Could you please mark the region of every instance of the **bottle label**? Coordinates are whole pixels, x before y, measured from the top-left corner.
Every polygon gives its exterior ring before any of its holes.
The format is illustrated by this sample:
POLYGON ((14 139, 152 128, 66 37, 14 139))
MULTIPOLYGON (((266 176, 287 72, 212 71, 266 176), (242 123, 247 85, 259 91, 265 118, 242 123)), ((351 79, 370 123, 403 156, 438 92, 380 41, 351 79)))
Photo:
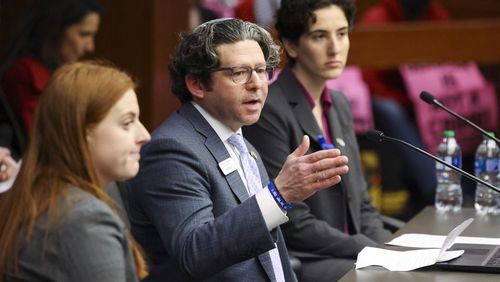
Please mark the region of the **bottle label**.
POLYGON ((475 172, 476 176, 477 175, 486 171, 486 162, 484 158, 476 158, 474 162, 475 172))
MULTIPOLYGON (((436 169, 439 170, 443 170, 445 166, 442 164, 438 162, 436 162, 436 169)), ((442 158, 439 159, 444 160, 442 158)))
POLYGON ((459 156, 455 156, 453 157, 452 158, 452 163, 455 167, 462 168, 462 158, 459 156))
MULTIPOLYGON (((457 156, 449 156, 444 158, 447 163, 451 163, 454 166, 458 168, 462 168, 462 166, 461 157, 457 156)), ((451 170, 449 167, 448 170, 451 170)))
POLYGON ((498 172, 499 170, 499 159, 487 159, 481 158, 475 160, 475 170, 476 174, 484 172, 488 173, 493 172, 498 172))
POLYGON ((498 172, 499 170, 499 159, 495 158, 496 159, 488 159, 486 162, 486 170, 489 172, 498 172))
MULTIPOLYGON (((460 156, 445 156, 444 158, 440 158, 444 161, 458 168, 462 168, 462 161, 460 156)), ((436 163, 436 168, 439 170, 443 169, 449 171, 453 169, 439 163, 436 163)))

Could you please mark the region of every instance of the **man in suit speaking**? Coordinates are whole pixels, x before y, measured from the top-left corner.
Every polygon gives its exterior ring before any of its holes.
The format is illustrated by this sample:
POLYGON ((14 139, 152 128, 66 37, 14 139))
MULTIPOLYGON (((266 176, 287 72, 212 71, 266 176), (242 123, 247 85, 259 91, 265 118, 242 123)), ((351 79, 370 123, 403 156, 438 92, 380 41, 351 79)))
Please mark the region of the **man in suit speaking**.
POLYGON ((151 274, 147 281, 296 281, 288 261, 287 253, 279 226, 288 220, 286 214, 291 202, 301 201, 317 191, 337 184, 348 170, 346 157, 335 149, 304 155, 310 145, 306 135, 295 151, 291 153, 273 182, 269 180, 260 157, 255 150, 241 135, 241 126, 255 123, 259 118, 268 90, 268 76, 279 63, 279 49, 273 42, 268 32, 254 24, 235 19, 221 19, 205 23, 182 37, 170 66, 173 93, 180 99, 183 105, 152 134, 152 140, 141 152, 141 168, 138 176, 129 182, 129 203, 132 232, 148 256, 151 274))

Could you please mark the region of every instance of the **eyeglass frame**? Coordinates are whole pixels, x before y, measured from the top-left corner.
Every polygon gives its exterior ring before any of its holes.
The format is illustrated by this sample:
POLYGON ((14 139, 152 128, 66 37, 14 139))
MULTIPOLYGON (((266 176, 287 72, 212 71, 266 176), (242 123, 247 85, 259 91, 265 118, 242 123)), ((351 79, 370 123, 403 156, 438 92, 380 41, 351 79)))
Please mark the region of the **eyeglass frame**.
POLYGON ((274 76, 275 68, 270 66, 265 65, 267 66, 258 66, 254 68, 253 68, 249 66, 243 66, 223 67, 213 68, 209 70, 210 72, 229 71, 230 71, 231 76, 231 80, 237 85, 243 85, 247 83, 251 80, 253 72, 255 71, 259 78, 260 79, 265 79, 266 81, 270 81, 273 77, 274 76), (247 76, 246 80, 240 82, 236 81, 235 80, 234 76, 235 72, 235 69, 245 69, 247 76), (258 69, 263 67, 265 68, 265 72, 267 75, 267 77, 261 78, 259 72, 257 72, 258 69))

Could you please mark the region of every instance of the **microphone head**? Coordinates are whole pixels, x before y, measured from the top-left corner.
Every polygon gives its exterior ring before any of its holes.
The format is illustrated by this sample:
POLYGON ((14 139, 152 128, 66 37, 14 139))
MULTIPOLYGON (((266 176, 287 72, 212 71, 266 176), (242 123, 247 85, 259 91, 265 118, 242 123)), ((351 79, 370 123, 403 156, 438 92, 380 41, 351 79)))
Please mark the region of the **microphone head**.
POLYGON ((366 137, 370 140, 377 142, 382 142, 384 138, 384 133, 380 131, 376 130, 370 130, 366 133, 366 137))
POLYGON ((425 91, 422 91, 420 94, 420 98, 424 101, 429 104, 435 104, 436 100, 435 100, 434 96, 429 93, 425 91))

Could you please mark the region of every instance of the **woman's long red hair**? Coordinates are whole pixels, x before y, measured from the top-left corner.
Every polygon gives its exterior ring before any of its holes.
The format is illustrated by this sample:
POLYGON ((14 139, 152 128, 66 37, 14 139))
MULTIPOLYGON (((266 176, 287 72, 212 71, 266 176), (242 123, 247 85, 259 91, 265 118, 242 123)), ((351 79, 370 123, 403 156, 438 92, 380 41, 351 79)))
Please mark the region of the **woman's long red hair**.
MULTIPOLYGON (((35 116, 31 138, 18 175, 11 189, 0 196, 0 282, 5 274, 16 270, 23 242, 29 242, 36 222, 39 216, 47 211, 49 224, 56 222, 59 215, 57 200, 69 186, 75 186, 93 195, 115 210, 114 204, 99 183, 96 170, 91 159, 86 137, 88 131, 98 124, 127 90, 136 88, 133 80, 125 72, 99 62, 91 61, 65 65, 56 71, 41 96, 35 116)), ((138 275, 141 279, 147 275, 145 261, 137 244, 129 234, 138 275)), ((46 232, 51 232, 49 227, 46 232)))

